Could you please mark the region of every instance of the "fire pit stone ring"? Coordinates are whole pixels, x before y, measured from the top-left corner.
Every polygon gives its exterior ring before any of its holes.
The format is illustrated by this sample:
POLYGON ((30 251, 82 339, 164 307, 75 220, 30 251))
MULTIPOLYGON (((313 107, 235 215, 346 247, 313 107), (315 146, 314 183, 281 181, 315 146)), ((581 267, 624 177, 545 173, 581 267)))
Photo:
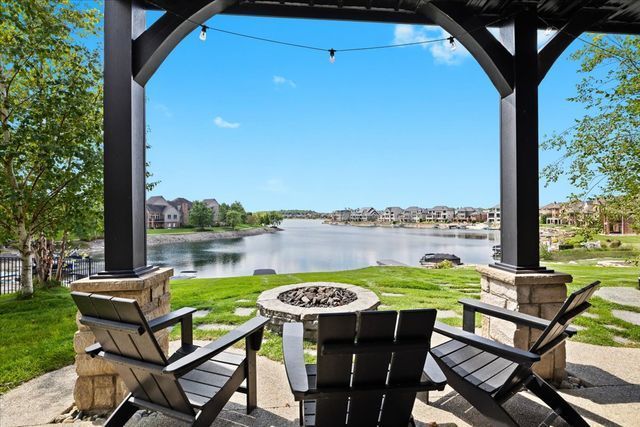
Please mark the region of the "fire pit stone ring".
MULTIPOLYGON (((270 319, 267 329, 282 334, 282 325, 287 322, 302 322, 304 326, 304 337, 313 341, 317 339, 317 320, 319 314, 330 313, 356 312, 374 310, 380 305, 380 300, 374 292, 355 285, 331 282, 308 282, 277 287, 263 292, 257 300, 257 306, 261 315, 270 319), (293 296, 301 293, 294 290, 301 290, 303 294, 310 289, 322 295, 335 295, 343 297, 347 301, 352 301, 340 305, 319 307, 318 306, 304 307, 282 301, 287 294, 293 296)), ((305 298, 302 303, 298 297, 297 303, 310 304, 313 298, 308 292, 309 298, 305 298)), ((326 306, 327 298, 323 298, 326 306)))

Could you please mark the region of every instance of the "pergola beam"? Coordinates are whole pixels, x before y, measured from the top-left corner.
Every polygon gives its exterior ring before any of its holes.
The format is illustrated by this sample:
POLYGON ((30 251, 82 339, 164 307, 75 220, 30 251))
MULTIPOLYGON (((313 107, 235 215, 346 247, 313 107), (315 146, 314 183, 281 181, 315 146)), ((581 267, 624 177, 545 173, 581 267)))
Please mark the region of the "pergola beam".
POLYGON ((172 51, 190 32, 197 28, 215 15, 220 13, 237 2, 234 0, 197 0, 186 2, 172 2, 165 0, 154 0, 154 3, 161 7, 165 7, 172 12, 166 12, 139 37, 133 41, 133 75, 135 81, 144 86, 172 51))
POLYGON ((543 46, 538 55, 538 81, 541 83, 555 62, 574 40, 580 36, 586 29, 593 26, 602 21, 611 15, 612 11, 605 9, 583 8, 576 12, 570 21, 566 24, 543 46))
POLYGON ((431 21, 443 28, 463 45, 479 63, 502 97, 513 91, 513 58, 509 52, 488 30, 485 22, 481 21, 477 16, 469 14, 464 8, 456 7, 450 3, 434 1, 422 4, 417 8, 416 12, 424 15, 431 21))

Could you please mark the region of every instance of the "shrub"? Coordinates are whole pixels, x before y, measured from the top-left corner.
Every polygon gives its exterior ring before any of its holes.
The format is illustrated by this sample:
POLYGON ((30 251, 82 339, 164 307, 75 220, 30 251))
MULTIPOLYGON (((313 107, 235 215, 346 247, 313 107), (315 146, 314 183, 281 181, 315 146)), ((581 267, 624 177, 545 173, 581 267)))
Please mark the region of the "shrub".
POLYGON ((552 255, 547 246, 548 245, 540 245, 539 251, 540 257, 540 259, 545 260, 551 260, 552 256, 552 255))
POLYGON ((573 243, 563 243, 558 245, 560 250, 565 250, 572 249, 575 247, 573 243))
POLYGON ((609 246, 612 248, 619 248, 621 245, 621 241, 619 240, 612 240, 609 246))
POLYGON ((449 260, 443 260, 435 265, 435 268, 438 269, 450 269, 454 267, 453 263, 449 260))

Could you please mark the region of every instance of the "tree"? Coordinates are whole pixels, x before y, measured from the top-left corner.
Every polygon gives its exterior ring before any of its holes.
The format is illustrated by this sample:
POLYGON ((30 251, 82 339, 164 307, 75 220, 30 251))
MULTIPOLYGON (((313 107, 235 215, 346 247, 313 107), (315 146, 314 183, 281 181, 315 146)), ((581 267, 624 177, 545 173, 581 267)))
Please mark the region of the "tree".
POLYGON ((218 218, 218 222, 221 224, 226 224, 226 214, 230 207, 227 203, 221 203, 219 207, 218 218))
POLYGON ((102 180, 102 109, 101 68, 99 54, 83 45, 83 38, 97 35, 100 18, 98 10, 76 9, 70 0, 0 1, 0 168, 0 234, 11 240, 22 258, 21 295, 28 296, 33 295, 32 264, 32 240, 41 233, 51 236, 58 232, 62 223, 68 233, 75 222, 67 219, 66 214, 83 210, 87 203, 91 205, 102 180))
POLYGON ((640 36, 615 36, 595 35, 592 40, 572 55, 572 59, 580 62, 580 72, 585 75, 577 87, 577 94, 568 100, 585 106, 586 114, 575 121, 574 126, 544 141, 541 147, 560 151, 562 155, 558 161, 545 167, 542 172, 548 183, 556 181, 564 175, 579 191, 574 197, 583 200, 588 197, 600 200, 609 215, 620 215, 625 213, 640 221, 640 36))
POLYGON ((273 226, 274 227, 278 227, 281 223, 283 219, 283 215, 279 212, 275 211, 273 211, 268 214, 269 221, 269 225, 273 226))
POLYGON ((243 223, 242 219, 243 213, 240 211, 236 209, 229 209, 226 214, 226 224, 230 227, 234 229, 240 224, 243 223))
POLYGON ((235 211, 239 212, 241 216, 241 220, 240 223, 246 223, 246 220, 247 214, 243 206, 240 201, 235 201, 230 205, 229 209, 235 210, 235 211))
POLYGON ((191 225, 203 231, 207 226, 211 226, 213 223, 213 212, 204 202, 200 201, 195 201, 193 204, 189 213, 189 221, 191 225))

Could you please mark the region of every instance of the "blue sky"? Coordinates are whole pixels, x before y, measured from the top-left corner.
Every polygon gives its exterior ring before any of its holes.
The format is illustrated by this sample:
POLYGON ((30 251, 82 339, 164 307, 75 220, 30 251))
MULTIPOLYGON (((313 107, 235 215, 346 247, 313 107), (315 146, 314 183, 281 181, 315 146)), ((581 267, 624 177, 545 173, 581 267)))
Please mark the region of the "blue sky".
MULTIPOLYGON (((147 119, 150 130, 148 141, 152 146, 148 154, 154 178, 161 181, 152 194, 195 199, 214 197, 223 202, 241 201, 250 210, 295 208, 328 211, 345 207, 409 205, 492 206, 499 201, 499 108, 497 92, 476 62, 460 47, 452 53, 445 44, 337 54, 335 64, 330 64, 327 53, 289 48, 212 32, 203 43, 196 30, 177 47, 147 85, 147 119)), ((298 43, 337 49, 442 37, 441 29, 394 25, 221 16, 208 21, 209 26, 298 43)), ((565 129, 583 112, 580 107, 565 100, 575 92, 577 64, 564 55, 540 86, 540 136, 565 129)), ((541 190, 541 203, 564 199, 572 190, 564 181, 541 190)), ((542 166, 558 158, 559 153, 541 153, 542 166)))

